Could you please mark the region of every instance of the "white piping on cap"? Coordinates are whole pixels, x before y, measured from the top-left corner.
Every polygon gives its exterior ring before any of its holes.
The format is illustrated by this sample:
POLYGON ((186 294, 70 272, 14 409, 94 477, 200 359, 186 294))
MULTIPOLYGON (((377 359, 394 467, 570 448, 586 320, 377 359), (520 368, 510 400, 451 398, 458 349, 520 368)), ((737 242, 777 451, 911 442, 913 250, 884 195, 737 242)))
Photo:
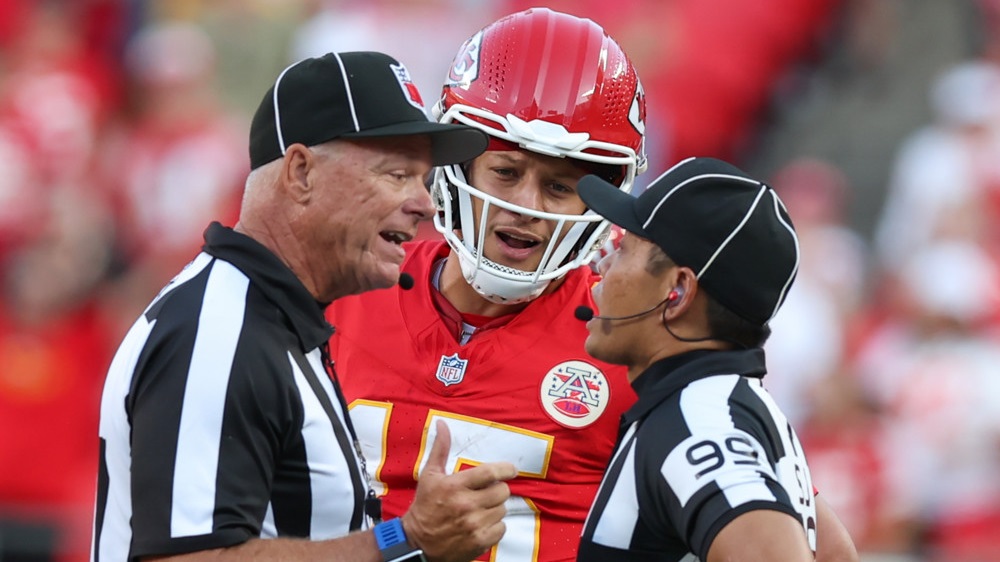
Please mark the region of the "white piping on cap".
POLYGON ((788 278, 781 291, 773 309, 769 317, 769 322, 775 316, 797 272, 800 262, 800 251, 798 238, 793 227, 783 219, 780 209, 784 209, 788 213, 777 194, 772 191, 771 194, 774 204, 774 209, 776 216, 779 221, 789 232, 793 240, 795 247, 795 264, 788 278))
POLYGON ((283 137, 280 115, 278 96, 279 88, 282 79, 289 70, 303 61, 299 61, 288 66, 281 72, 276 80, 273 91, 273 102, 277 139, 281 153, 284 156, 286 152, 286 148, 283 137))
POLYGON ((767 186, 763 185, 758 182, 754 182, 761 186, 753 202, 746 212, 742 220, 719 246, 715 252, 706 263, 696 276, 699 280, 713 263, 718 256, 725 248, 728 244, 742 229, 748 221, 755 209, 759 203, 761 198, 767 190, 767 186))
POLYGON ((354 125, 355 132, 359 132, 360 130, 353 99, 353 95, 346 69, 339 53, 333 53, 339 64, 346 92, 348 100, 353 123, 354 125))
POLYGON ((667 199, 680 189, 695 181, 712 178, 725 179, 747 182, 759 186, 759 182, 742 177, 725 174, 703 174, 692 177, 677 185, 664 195, 651 212, 649 216, 642 226, 643 230, 647 229, 655 216, 667 199))

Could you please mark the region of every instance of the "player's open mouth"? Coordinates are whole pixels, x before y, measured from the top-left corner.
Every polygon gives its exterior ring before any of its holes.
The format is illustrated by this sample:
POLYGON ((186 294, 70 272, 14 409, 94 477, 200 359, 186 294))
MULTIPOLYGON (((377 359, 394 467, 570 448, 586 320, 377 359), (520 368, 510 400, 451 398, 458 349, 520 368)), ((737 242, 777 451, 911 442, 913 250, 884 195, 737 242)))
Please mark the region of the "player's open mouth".
POLYGON ((519 249, 529 249, 538 245, 539 241, 520 237, 510 234, 497 232, 497 236, 503 243, 512 248, 519 249))
POLYGON ((384 231, 380 232, 380 236, 387 241, 394 244, 399 245, 412 239, 412 235, 406 233, 395 231, 384 231))

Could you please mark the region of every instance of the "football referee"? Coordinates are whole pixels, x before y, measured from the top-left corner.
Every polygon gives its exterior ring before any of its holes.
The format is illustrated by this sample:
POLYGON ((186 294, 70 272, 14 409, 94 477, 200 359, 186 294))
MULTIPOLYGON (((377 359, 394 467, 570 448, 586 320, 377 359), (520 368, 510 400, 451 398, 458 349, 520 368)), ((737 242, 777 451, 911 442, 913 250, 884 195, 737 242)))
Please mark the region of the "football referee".
POLYGON ((99 480, 92 559, 98 562, 137 560, 297 561, 469 560, 493 546, 503 534, 504 503, 516 468, 505 463, 483 465, 451 475, 444 474, 450 439, 446 427, 440 427, 412 505, 401 518, 380 522, 379 509, 325 345, 333 331, 324 318, 324 307, 336 298, 396 284, 404 254, 400 244, 416 235, 419 221, 431 218, 434 208, 423 182, 434 166, 468 161, 486 150, 487 137, 476 129, 430 122, 405 66, 385 54, 354 52, 306 59, 284 70, 262 101, 250 126, 250 167, 239 221, 232 230, 215 222, 206 229, 204 250, 160 292, 128 332, 110 367, 101 403, 99 480))
MULTIPOLYGON (((817 540, 816 501, 805 456, 794 430, 761 384, 766 371, 763 345, 770 332, 768 323, 779 309, 796 275, 799 262, 798 240, 789 217, 776 192, 727 163, 711 158, 689 158, 656 179, 637 199, 591 175, 579 182, 580 195, 591 209, 628 231, 618 250, 604 259, 599 267, 604 279, 592 290, 601 315, 589 311, 587 352, 599 359, 625 366, 639 400, 623 417, 620 439, 586 523, 578 555, 579 561, 813 561, 817 540)), ((847 536, 847 560, 857 554, 847 536)))

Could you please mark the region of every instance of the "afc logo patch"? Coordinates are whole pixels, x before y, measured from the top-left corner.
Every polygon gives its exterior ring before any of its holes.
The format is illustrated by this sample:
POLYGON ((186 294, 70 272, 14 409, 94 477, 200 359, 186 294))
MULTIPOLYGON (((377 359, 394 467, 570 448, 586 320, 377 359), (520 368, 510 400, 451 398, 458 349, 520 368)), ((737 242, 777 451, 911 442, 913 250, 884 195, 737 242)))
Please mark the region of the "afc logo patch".
POLYGON ((442 356, 437 369, 436 378, 442 382, 446 387, 455 384, 461 383, 464 378, 468 360, 460 359, 456 353, 450 356, 442 356))
POLYGON ((602 415, 610 401, 610 391, 607 380, 603 372, 594 366, 582 361, 566 361, 555 366, 543 377, 540 389, 540 399, 545 413, 559 424, 571 428, 582 428, 591 425, 602 415))

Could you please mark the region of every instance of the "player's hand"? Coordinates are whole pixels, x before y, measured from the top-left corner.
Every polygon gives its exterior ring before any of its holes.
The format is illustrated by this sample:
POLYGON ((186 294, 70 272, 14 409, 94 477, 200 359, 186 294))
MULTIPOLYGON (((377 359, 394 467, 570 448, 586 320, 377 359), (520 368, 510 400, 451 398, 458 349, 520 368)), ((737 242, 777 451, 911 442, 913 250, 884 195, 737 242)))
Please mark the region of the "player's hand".
POLYGON ((408 540, 416 547, 421 548, 428 559, 434 562, 468 561, 488 550, 501 539, 505 531, 504 517, 506 513, 504 503, 511 494, 506 481, 516 476, 516 469, 511 463, 487 463, 449 475, 445 467, 451 444, 450 432, 445 422, 438 420, 437 435, 430 452, 428 461, 419 478, 413 503, 401 519, 408 540))

